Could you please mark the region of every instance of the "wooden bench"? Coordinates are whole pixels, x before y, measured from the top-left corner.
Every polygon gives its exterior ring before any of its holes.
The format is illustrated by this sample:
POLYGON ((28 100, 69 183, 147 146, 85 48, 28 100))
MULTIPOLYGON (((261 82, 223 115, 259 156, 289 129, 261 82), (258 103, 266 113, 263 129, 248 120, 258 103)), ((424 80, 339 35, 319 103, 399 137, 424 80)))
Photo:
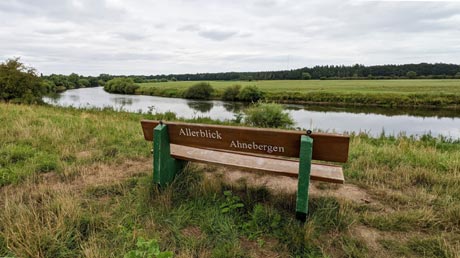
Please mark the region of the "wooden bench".
POLYGON ((153 142, 153 175, 155 183, 162 187, 171 183, 176 175, 183 167, 186 161, 201 162, 228 166, 298 178, 298 187, 296 203, 296 215, 298 219, 305 221, 308 209, 308 191, 310 179, 334 183, 344 183, 344 179, 342 167, 337 165, 312 163, 312 160, 331 162, 346 162, 348 158, 349 136, 299 131, 212 125, 142 120, 141 123, 145 140, 153 142))

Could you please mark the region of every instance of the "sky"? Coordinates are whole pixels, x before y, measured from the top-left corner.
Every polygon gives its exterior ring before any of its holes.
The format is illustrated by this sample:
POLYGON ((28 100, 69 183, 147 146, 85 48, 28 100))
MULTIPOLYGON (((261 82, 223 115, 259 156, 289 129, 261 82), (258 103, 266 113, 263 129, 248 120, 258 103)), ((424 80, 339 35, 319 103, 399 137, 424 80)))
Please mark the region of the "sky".
POLYGON ((103 73, 124 75, 137 74, 166 74, 211 72, 284 70, 319 65, 352 65, 357 63, 367 65, 417 63, 460 63, 460 1, 403 1, 335 0, 311 1, 289 0, 78 0, 0 0, 0 61, 19 56, 22 62, 35 68, 41 73, 97 75, 103 73))

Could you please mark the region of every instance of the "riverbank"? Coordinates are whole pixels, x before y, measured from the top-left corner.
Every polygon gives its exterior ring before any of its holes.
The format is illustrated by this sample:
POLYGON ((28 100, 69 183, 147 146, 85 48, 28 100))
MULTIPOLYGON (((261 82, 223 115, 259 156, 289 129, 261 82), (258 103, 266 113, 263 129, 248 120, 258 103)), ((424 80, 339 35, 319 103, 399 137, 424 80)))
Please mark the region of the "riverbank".
MULTIPOLYGON (((456 79, 444 80, 405 80, 283 80, 253 81, 208 81, 215 90, 211 99, 221 99, 225 89, 233 85, 249 86, 255 85, 263 92, 266 100, 283 103, 302 104, 330 105, 394 107, 415 107, 460 109, 460 80, 456 79)), ((146 83, 137 84, 141 87, 136 90, 136 94, 181 98, 187 89, 198 82, 185 81, 146 83)))
MULTIPOLYGON (((141 118, 175 120, 172 114, 149 115, 111 111, 85 110, 44 106, 27 106, 0 104, 0 159, 0 256, 33 256, 50 257, 73 256, 96 256, 103 257, 120 256, 132 250, 137 250, 136 243, 139 239, 156 240, 162 251, 170 250, 178 257, 231 257, 252 256, 256 257, 279 256, 381 257, 412 256, 453 257, 460 252, 459 240, 460 228, 460 143, 427 136, 418 140, 408 137, 383 137, 375 139, 362 135, 351 137, 349 162, 344 167, 346 185, 314 184, 308 221, 304 226, 295 220, 293 210, 295 203, 295 184, 280 177, 261 177, 213 166, 191 165, 166 191, 158 192, 151 189, 151 144, 143 139, 139 122, 141 118), (243 203, 244 207, 222 212, 234 200, 243 203)), ((212 123, 207 118, 189 121, 212 123)))

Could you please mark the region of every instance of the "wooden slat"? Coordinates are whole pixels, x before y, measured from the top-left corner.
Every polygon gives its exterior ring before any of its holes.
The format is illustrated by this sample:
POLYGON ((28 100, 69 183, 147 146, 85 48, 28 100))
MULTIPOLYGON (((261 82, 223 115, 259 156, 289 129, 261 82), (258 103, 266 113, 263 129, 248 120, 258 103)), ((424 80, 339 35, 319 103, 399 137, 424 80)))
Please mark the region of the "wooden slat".
MULTIPOLYGON (((284 160, 262 157, 248 156, 244 154, 240 154, 203 149, 179 145, 171 144, 171 154, 174 158, 191 161, 223 165, 251 170, 260 171, 281 175, 293 177, 297 177, 299 162, 292 160, 284 160)), ((344 183, 343 171, 341 167, 337 166, 318 164, 312 164, 311 175, 311 179, 321 181, 335 183, 344 183)))
MULTIPOLYGON (((214 125, 196 124, 173 122, 165 122, 168 127, 168 131, 171 143, 181 145, 200 148, 205 148, 217 150, 225 150, 250 153, 289 157, 299 157, 300 141, 300 137, 306 133, 302 131, 272 129, 214 125), (267 152, 267 148, 262 151, 264 145, 276 146, 277 150, 270 153, 267 152), (245 143, 247 148, 235 147, 238 142, 240 147, 245 143)), ((317 160, 337 162, 346 162, 348 158, 349 140, 349 136, 331 134, 314 133, 310 135, 314 139, 313 150, 313 159, 317 160)), ((159 121, 143 120, 141 122, 145 139, 149 141, 153 141, 153 130, 159 123, 159 121)))

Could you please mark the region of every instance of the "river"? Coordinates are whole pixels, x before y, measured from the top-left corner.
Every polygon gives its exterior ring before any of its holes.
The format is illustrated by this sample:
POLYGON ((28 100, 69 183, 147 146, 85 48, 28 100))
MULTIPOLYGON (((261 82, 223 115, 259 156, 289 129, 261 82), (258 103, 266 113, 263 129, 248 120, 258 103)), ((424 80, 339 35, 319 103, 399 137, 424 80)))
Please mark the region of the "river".
MULTIPOLYGON (((379 136, 383 132, 387 135, 397 135, 401 134, 417 136, 428 134, 456 139, 460 139, 460 111, 456 110, 408 109, 400 109, 357 107, 337 107, 290 105, 284 105, 296 123, 296 127, 339 133, 356 132, 364 132, 374 136, 379 136)), ((212 101, 201 101, 151 96, 110 94, 104 91, 102 87, 84 88, 69 90, 59 94, 55 97, 44 97, 45 102, 59 106, 85 108, 97 107, 98 108, 109 107, 130 112, 163 112, 172 111, 179 117, 189 118, 198 117, 208 117, 221 120, 234 119, 236 113, 242 110, 247 104, 236 102, 212 101)))

